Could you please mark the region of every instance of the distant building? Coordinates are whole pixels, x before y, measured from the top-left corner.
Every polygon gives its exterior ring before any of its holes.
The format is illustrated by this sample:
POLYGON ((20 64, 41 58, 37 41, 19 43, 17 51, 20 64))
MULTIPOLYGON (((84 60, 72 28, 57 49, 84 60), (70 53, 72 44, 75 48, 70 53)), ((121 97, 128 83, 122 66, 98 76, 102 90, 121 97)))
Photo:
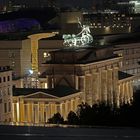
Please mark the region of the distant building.
POLYGON ((116 53, 121 56, 123 57, 123 61, 122 62, 123 64, 121 70, 126 73, 131 74, 135 76, 133 83, 134 87, 139 89, 140 87, 140 48, 139 33, 138 35, 134 34, 130 35, 129 35, 119 40, 119 39, 115 41, 113 42, 115 42, 114 53, 116 53))
POLYGON ((136 0, 132 0, 128 2, 131 4, 133 4, 134 8, 133 6, 134 13, 140 13, 140 1, 136 0))
POLYGON ((88 25, 89 26, 91 31, 93 35, 108 34, 116 34, 125 33, 129 33, 131 32, 132 24, 131 26, 132 20, 133 19, 130 15, 126 14, 123 14, 119 13, 116 11, 111 10, 107 10, 104 12, 87 12, 73 11, 60 13, 60 18, 58 24, 60 24, 59 26, 61 27, 60 32, 61 33, 63 34, 68 33, 72 34, 77 32, 81 30, 79 24, 78 26, 78 22, 77 18, 79 17, 81 20, 82 24, 88 25))
POLYGON ((132 14, 132 13, 136 14, 140 13, 140 1, 136 0, 132 0, 124 1, 126 0, 119 2, 118 2, 116 6, 117 6, 117 10, 121 13, 125 13, 128 14, 126 13, 132 14))
MULTIPOLYGON (((11 72, 13 73, 12 75, 16 86, 19 87, 31 87, 30 83, 31 79, 29 78, 30 76, 30 70, 32 70, 32 63, 31 40, 26 38, 24 39, 20 40, 1 40, 0 43, 0 53, 1 57, 0 62, 1 66, 9 65, 13 71, 11 72)), ((45 70, 44 66, 40 65, 45 62, 48 57, 47 55, 50 50, 55 49, 53 50, 63 47, 63 40, 55 39, 57 40, 40 40, 39 43, 38 57, 39 73, 43 73, 45 70)), ((40 87, 45 88, 47 88, 46 82, 41 83, 40 87)), ((44 81, 47 81, 45 80, 41 79, 44 81)))
POLYGON ((95 13, 87 13, 83 14, 83 22, 84 24, 88 24, 89 25, 91 30, 94 35, 103 34, 115 34, 126 33, 130 33, 131 31, 131 23, 132 17, 129 16, 124 14, 121 14, 115 11, 105 11, 107 12, 95 13))
POLYGON ((13 118, 12 101, 13 103, 12 96, 13 96, 12 93, 13 93, 12 90, 13 83, 12 82, 12 73, 11 69, 7 66, 2 66, 4 67, 0 67, 0 122, 12 122, 13 118))

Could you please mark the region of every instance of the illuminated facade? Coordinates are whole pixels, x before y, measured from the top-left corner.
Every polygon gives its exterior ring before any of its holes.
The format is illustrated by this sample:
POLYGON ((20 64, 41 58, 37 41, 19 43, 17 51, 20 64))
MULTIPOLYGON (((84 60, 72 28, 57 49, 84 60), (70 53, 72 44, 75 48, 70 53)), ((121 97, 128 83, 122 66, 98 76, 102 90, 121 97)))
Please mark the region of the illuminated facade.
POLYGON ((126 33, 130 33, 131 31, 132 22, 133 18, 129 15, 124 13, 125 14, 120 13, 116 11, 115 11, 107 10, 109 11, 101 12, 72 12, 74 11, 69 12, 65 12, 60 14, 60 20, 59 22, 61 27, 61 31, 59 31, 63 34, 69 33, 72 34, 78 33, 81 30, 79 26, 78 25, 77 17, 79 17, 81 20, 82 24, 89 26, 91 31, 91 34, 97 35, 100 34, 109 34, 126 33))
POLYGON ((119 12, 110 11, 109 12, 93 13, 87 13, 83 14, 83 20, 84 24, 86 24, 90 26, 91 30, 92 33, 95 34, 112 34, 123 33, 127 33, 131 32, 131 29, 132 17, 129 16, 125 14, 117 13, 119 12))
POLYGON ((117 56, 112 54, 112 48, 100 47, 90 47, 88 48, 76 49, 72 48, 68 49, 67 48, 54 51, 50 51, 51 59, 47 60, 45 64, 43 64, 46 69, 46 75, 45 75, 48 85, 48 89, 21 89, 15 88, 13 95, 13 123, 20 123, 39 124, 43 124, 47 122, 49 118, 53 116, 53 114, 59 112, 64 118, 66 121, 69 111, 76 111, 77 107, 80 103, 85 102, 89 104, 89 105, 98 104, 103 102, 112 106, 118 107, 122 104, 127 103, 131 103, 131 100, 133 100, 133 93, 132 84, 133 76, 119 71, 119 70, 122 65, 122 57, 117 56))
POLYGON ((140 88, 140 46, 139 48, 140 43, 138 42, 132 42, 130 43, 122 43, 115 45, 114 49, 114 53, 115 53, 122 56, 123 58, 123 62, 122 60, 123 66, 121 67, 121 71, 123 71, 124 72, 135 76, 133 83, 133 84, 135 87, 136 88, 140 88))
MULTIPOLYGON (((112 54, 114 48, 102 47, 87 47, 85 48, 70 48, 51 50, 45 56, 49 55, 49 59, 46 59, 46 63, 42 64, 46 69, 44 76, 45 81, 47 84, 48 89, 42 89, 20 88, 14 88, 13 93, 2 94, 2 98, 1 109, 7 111, 2 115, 1 113, 1 122, 11 122, 15 124, 21 124, 38 125, 42 124, 47 123, 48 119, 54 115, 54 113, 60 112, 66 121, 69 111, 76 111, 77 107, 80 103, 85 102, 89 104, 89 105, 96 104, 103 102, 112 106, 118 107, 124 103, 131 103, 131 100, 133 100, 133 93, 132 84, 133 76, 119 71, 122 66, 122 58, 112 54), (12 103, 12 107, 8 113, 10 103, 12 103), (4 106, 7 107, 5 110, 4 106)), ((1 88, 5 91, 5 87, 9 87, 11 92, 12 86, 11 88, 12 81, 11 80, 1 83, 1 88)), ((3 71, 1 74, 2 80, 5 75, 3 71)), ((11 72, 7 74, 11 74, 11 72)))
MULTIPOLYGON (((20 40, 0 40, 0 55, 1 57, 0 62, 1 66, 9 65, 12 69, 13 77, 16 87, 31 87, 29 81, 30 83, 30 75, 31 77, 29 70, 32 70, 33 68, 33 63, 31 62, 36 62, 37 66, 39 72, 42 73, 45 71, 45 67, 44 67, 40 64, 45 62, 47 58, 48 50, 50 50, 60 48, 63 46, 63 40, 56 39, 55 41, 53 40, 42 40, 36 41, 37 45, 34 50, 31 50, 34 48, 32 47, 31 46, 31 39, 27 38, 20 40), (38 63, 36 60, 31 54, 34 53, 31 51, 37 51, 36 50, 38 47, 38 63)), ((42 88, 46 87, 43 82, 41 85, 42 88)), ((43 79, 41 80, 45 80, 45 81, 47 80, 43 79)))
POLYGON ((134 13, 140 13, 140 2, 137 0, 130 0, 129 3, 132 4, 133 4, 134 13))
POLYGON ((4 67, 0 67, 0 122, 12 122, 13 118, 12 117, 12 73, 11 69, 7 66, 2 66, 4 67))

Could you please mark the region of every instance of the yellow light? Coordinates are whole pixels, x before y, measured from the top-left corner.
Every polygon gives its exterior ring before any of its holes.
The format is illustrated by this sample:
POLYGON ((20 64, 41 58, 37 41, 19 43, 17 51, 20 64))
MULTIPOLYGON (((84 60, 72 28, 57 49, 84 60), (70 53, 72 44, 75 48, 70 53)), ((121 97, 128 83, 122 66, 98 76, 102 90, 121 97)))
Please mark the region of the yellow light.
POLYGON ((19 102, 16 103, 17 113, 17 120, 19 123, 19 102))

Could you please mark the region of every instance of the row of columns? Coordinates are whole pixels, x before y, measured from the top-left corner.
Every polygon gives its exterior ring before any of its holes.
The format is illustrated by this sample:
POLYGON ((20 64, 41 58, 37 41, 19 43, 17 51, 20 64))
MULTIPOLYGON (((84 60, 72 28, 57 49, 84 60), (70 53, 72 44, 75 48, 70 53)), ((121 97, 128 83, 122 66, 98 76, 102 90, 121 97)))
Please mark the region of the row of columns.
POLYGON ((49 102, 51 103, 46 104, 43 102, 39 102, 38 104, 34 104, 34 102, 29 102, 25 104, 24 105, 24 100, 22 100, 16 103, 13 103, 13 122, 24 123, 24 122, 31 123, 46 123, 50 117, 51 118, 55 113, 59 112, 62 115, 65 120, 67 119, 67 116, 70 111, 76 111, 77 107, 80 103, 80 99, 81 98, 77 97, 70 100, 67 100, 63 101, 59 104, 54 102, 49 102))
POLYGON ((132 81, 128 80, 130 81, 122 82, 120 82, 119 85, 119 92, 118 99, 120 102, 120 104, 124 104, 125 103, 126 104, 128 104, 126 103, 131 104, 131 102, 133 99, 133 94, 132 81))
POLYGON ((90 74, 86 74, 85 76, 79 76, 80 82, 77 84, 81 85, 82 84, 82 88, 78 90, 84 91, 82 92, 84 93, 82 97, 83 101, 84 102, 88 103, 90 105, 96 104, 104 102, 105 103, 119 107, 122 102, 127 102, 129 103, 133 95, 133 91, 131 81, 129 81, 123 82, 123 87, 125 84, 125 87, 124 88, 121 87, 122 85, 119 86, 118 73, 118 67, 114 67, 114 68, 105 69, 101 69, 97 72, 94 72, 90 74), (121 90, 123 89, 123 93, 121 90), (82 80, 82 83, 81 82, 82 80), (124 97, 125 96, 127 97, 124 97))

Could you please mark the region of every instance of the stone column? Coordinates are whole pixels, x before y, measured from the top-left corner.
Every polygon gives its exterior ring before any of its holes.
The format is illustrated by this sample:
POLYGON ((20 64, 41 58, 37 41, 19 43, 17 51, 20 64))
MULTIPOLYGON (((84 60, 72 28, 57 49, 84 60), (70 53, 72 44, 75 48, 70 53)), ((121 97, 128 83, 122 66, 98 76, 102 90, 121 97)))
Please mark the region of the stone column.
POLYGON ((113 70, 113 101, 115 105, 117 105, 118 95, 118 67, 114 67, 113 70))
POLYGON ((108 69, 107 72, 107 100, 108 104, 113 105, 113 70, 112 69, 108 69))
POLYGON ((54 103, 50 103, 50 106, 51 118, 56 112, 55 104, 54 103))
POLYGON ((93 95, 92 86, 92 78, 91 74, 86 74, 85 79, 85 101, 83 102, 89 103, 87 104, 92 105, 92 93, 93 95))
POLYGON ((24 118, 24 101, 22 100, 21 99, 19 103, 20 109, 20 122, 24 122, 25 121, 24 118))
POLYGON ((124 103, 127 104, 127 87, 126 82, 123 83, 124 87, 124 103))
POLYGON ((13 105, 13 122, 17 122, 17 110, 16 103, 11 104, 13 105))
POLYGON ((68 114, 71 110, 70 105, 70 101, 67 100, 65 104, 65 113, 66 111, 65 115, 67 116, 68 114))
POLYGON ((16 105, 16 122, 18 122, 19 124, 20 120, 20 109, 19 102, 17 102, 16 105))
POLYGON ((62 103, 61 104, 61 114, 63 117, 65 121, 66 119, 66 111, 65 107, 66 109, 65 104, 64 102, 62 103))
POLYGON ((34 111, 35 116, 34 114, 35 122, 35 123, 39 123, 39 104, 34 104, 34 108, 35 110, 34 109, 35 113, 34 111))
POLYGON ((92 93, 93 97, 93 101, 92 104, 97 103, 98 104, 100 100, 100 88, 99 81, 100 81, 99 77, 99 73, 98 72, 94 72, 96 73, 93 73, 92 81, 93 91, 93 95, 92 93))
POLYGON ((28 122, 31 123, 32 122, 33 114, 33 107, 31 102, 29 103, 28 103, 27 107, 28 105, 28 116, 27 114, 28 118, 28 122))
POLYGON ((70 107, 72 112, 73 110, 74 112, 74 99, 71 99, 70 103, 71 101, 70 105, 71 103, 71 107, 70 107))
POLYGON ((76 83, 75 81, 75 87, 78 91, 79 89, 79 76, 76 76, 75 79, 76 83))
POLYGON ((44 102, 41 102, 40 105, 40 111, 39 116, 40 114, 40 120, 42 124, 44 121, 44 102))
POLYGON ((49 118, 51 118, 50 105, 48 103, 45 107, 47 108, 45 108, 46 112, 46 120, 48 121, 49 118))
POLYGON ((130 105, 132 98, 133 100, 133 93, 131 81, 127 81, 126 85, 127 83, 127 94, 126 92, 127 96, 127 101, 130 105))
POLYGON ((130 95, 129 95, 131 100, 133 100, 133 90, 132 81, 129 81, 129 85, 130 95))
POLYGON ((122 83, 120 83, 120 92, 119 90, 120 96, 120 104, 122 105, 124 102, 124 84, 122 83))
POLYGON ((107 71, 106 70, 102 70, 101 73, 101 94, 102 102, 107 103, 107 71))
POLYGON ((77 109, 78 105, 81 104, 80 99, 81 98, 77 97, 75 99, 75 109, 77 109))
POLYGON ((85 83, 86 85, 85 80, 85 76, 79 76, 79 78, 78 82, 79 80, 78 85, 78 89, 83 92, 82 94, 82 98, 81 96, 82 99, 82 102, 85 102, 86 98, 85 89, 85 83))

